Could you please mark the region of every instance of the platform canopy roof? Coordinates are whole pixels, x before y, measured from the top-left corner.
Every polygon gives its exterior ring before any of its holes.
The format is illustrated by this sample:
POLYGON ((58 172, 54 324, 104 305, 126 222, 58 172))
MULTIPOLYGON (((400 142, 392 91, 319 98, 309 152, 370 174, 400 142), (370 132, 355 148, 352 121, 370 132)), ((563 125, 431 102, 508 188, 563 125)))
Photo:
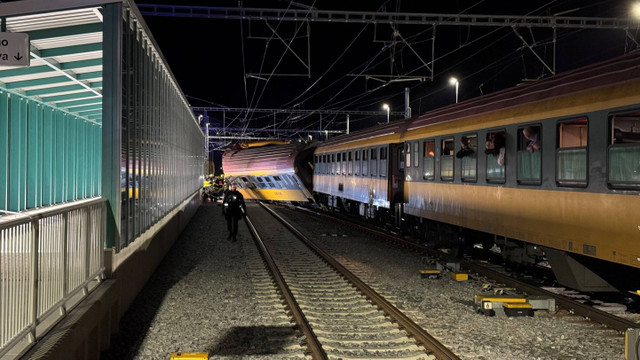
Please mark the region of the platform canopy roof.
POLYGON ((0 4, 0 14, 5 14, 3 26, 9 33, 28 33, 30 44, 30 67, 0 67, 0 89, 20 94, 84 118, 97 122, 102 122, 103 52, 103 18, 100 4, 95 1, 56 1, 27 0, 17 2, 0 4))

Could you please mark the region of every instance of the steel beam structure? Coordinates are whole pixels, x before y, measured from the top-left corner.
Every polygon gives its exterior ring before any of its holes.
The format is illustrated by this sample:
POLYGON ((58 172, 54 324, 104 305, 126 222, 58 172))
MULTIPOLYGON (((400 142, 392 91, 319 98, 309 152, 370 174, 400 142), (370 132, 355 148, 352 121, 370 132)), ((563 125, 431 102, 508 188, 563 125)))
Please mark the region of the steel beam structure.
MULTIPOLYGON (((262 128, 245 128, 247 129, 239 128, 208 127, 209 132, 214 131, 221 132, 253 133, 257 132, 276 133, 318 133, 341 134, 346 132, 342 130, 319 130, 297 129, 284 129, 262 128)), ((206 132, 207 127, 203 127, 206 132)))
POLYGON ((609 29, 626 30, 638 26, 638 21, 630 18, 581 17, 559 16, 532 16, 498 15, 446 14, 423 13, 381 12, 321 10, 313 9, 278 9, 226 7, 188 6, 152 4, 138 4, 139 11, 145 16, 161 16, 239 20, 297 21, 344 23, 402 24, 439 26, 444 25, 461 26, 510 27, 543 28, 596 29, 609 29))
MULTIPOLYGON (((262 109, 258 108, 254 109, 250 108, 237 108, 215 107, 192 107, 193 112, 232 112, 243 113, 247 112, 256 113, 292 114, 302 114, 339 115, 345 115, 382 116, 386 116, 387 112, 385 111, 368 111, 346 110, 333 110, 329 109, 325 110, 319 109, 312 110, 298 109, 272 109, 266 108, 262 109)), ((392 112, 389 114, 400 116, 404 115, 404 112, 392 112)))

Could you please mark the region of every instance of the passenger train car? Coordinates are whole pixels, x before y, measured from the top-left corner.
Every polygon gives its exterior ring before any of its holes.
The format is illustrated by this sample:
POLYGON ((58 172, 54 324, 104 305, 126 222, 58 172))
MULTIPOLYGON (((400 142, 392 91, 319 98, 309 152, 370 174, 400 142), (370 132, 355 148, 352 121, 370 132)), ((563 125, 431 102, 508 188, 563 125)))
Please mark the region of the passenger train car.
POLYGON ((537 263, 544 257, 549 261, 560 283, 584 291, 607 291, 617 289, 640 289, 640 51, 611 60, 435 110, 419 116, 337 137, 316 146, 314 154, 313 192, 317 201, 395 225, 436 246, 450 247, 481 242, 485 248, 497 245, 506 259, 518 263, 537 263))
POLYGON ((315 148, 315 143, 296 143, 264 142, 262 143, 245 144, 235 148, 227 149, 223 155, 223 169, 227 178, 230 182, 235 183, 245 199, 305 202, 311 200, 313 152, 315 148))

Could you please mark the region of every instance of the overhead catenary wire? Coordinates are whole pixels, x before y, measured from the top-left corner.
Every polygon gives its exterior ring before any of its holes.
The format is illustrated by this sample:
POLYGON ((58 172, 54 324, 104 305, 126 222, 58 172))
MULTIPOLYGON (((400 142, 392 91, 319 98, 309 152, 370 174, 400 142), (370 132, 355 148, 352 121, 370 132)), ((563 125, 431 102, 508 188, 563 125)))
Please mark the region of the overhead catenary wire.
MULTIPOLYGON (((334 109, 338 107, 350 106, 349 104, 357 106, 374 106, 378 99, 383 98, 382 95, 372 98, 371 95, 376 93, 381 87, 367 90, 364 94, 360 94, 335 101, 346 91, 342 86, 338 94, 332 94, 329 101, 324 102, 318 109, 334 109)), ((329 68, 322 74, 321 78, 314 80, 314 83, 293 99, 286 103, 287 106, 294 103, 297 107, 309 101, 314 97, 320 96, 326 90, 345 80, 343 76, 316 92, 310 93, 321 84, 321 80, 327 76, 337 63, 343 59, 345 50, 334 60, 329 68), (310 96, 302 98, 306 95, 310 96)), ((493 32, 483 35, 475 39, 463 41, 462 46, 436 58, 432 61, 442 61, 462 49, 489 37, 493 32)), ((501 58, 464 77, 465 80, 482 73, 482 71, 490 68, 508 59, 514 52, 505 55, 501 58)), ((530 14, 550 5, 554 4, 554 8, 566 2, 551 1, 528 13, 530 14)), ((290 117, 283 119, 278 119, 276 126, 280 127, 284 126, 291 121, 290 117)), ((499 71, 493 72, 484 82, 494 79, 502 72, 507 71, 503 68, 499 71)), ((331 117, 325 117, 323 123, 323 128, 327 128, 330 124, 335 123, 331 117)), ((412 44, 418 43, 414 40, 422 41, 414 35, 409 35, 406 39, 412 44)), ((263 116, 255 118, 252 113, 248 112, 244 115, 244 120, 250 119, 251 120, 263 118, 263 116)), ((420 89, 426 86, 432 87, 434 85, 421 83, 410 87, 413 89, 420 89)), ((364 30, 364 26, 358 35, 352 40, 347 49, 349 49, 358 38, 364 30)), ((384 97, 399 96, 403 91, 396 91, 384 97)), ((445 71, 454 68, 450 66, 439 72, 441 77, 445 71)), ((439 86, 434 92, 441 91, 447 87, 439 86)), ((304 116, 296 120, 299 122, 310 117, 309 116, 304 116)), ((535 46, 543 46, 548 43, 543 43, 538 41, 535 46)), ((259 94, 264 94, 267 85, 266 83, 259 94)), ((257 107, 254 96, 251 108, 257 107)), ((412 69, 407 74, 415 73, 418 69, 412 69)), ((494 44, 505 38, 501 38, 490 43, 494 44)), ((425 96, 412 100, 412 103, 417 100, 422 100, 425 96)), ((353 81, 348 81, 347 87, 352 86, 353 81)), ((456 62, 458 66, 464 62, 464 60, 456 62)), ((484 2, 483 0, 471 6, 472 7, 484 2)), ((259 89, 257 86, 254 95, 255 95, 259 89)), ((257 98, 259 103, 261 96, 257 98)), ((366 61, 371 64, 370 59, 366 61)), ((247 121, 245 127, 249 126, 247 121)), ((475 55, 481 52, 474 52, 475 55)))
MULTIPOLYGON (((270 80, 287 52, 287 49, 285 49, 282 54, 276 65, 265 82, 261 92, 255 104, 256 109, 258 105, 270 80)), ((263 57, 260 69, 261 74, 265 60, 269 42, 273 39, 273 33, 269 39, 265 47, 265 51, 263 57)), ((289 43, 287 47, 289 47, 295 38, 302 26, 301 24, 296 30, 289 43)), ((256 84, 252 98, 250 108, 254 105, 253 101, 258 88, 258 84, 256 84)), ((305 19, 310 15, 311 9, 315 6, 316 0, 315 0, 305 15, 305 19)), ((281 19, 275 29, 277 32, 278 26, 282 23, 282 19, 281 19)), ((290 8, 291 4, 290 2, 287 7, 287 11, 290 8)), ((300 23, 304 25, 304 22, 300 23)), ((245 116, 246 121, 247 116, 245 116)))

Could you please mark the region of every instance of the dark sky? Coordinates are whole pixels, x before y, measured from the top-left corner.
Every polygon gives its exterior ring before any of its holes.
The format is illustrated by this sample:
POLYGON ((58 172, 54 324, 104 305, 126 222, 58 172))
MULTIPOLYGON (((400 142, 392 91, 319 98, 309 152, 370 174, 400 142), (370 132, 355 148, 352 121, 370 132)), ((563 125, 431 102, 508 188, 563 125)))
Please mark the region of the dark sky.
MULTIPOLYGON (((400 25, 396 29, 411 47, 394 37, 391 25, 310 23, 310 37, 311 77, 272 77, 267 81, 244 77, 246 73, 307 73, 300 62, 275 37, 270 41, 254 37, 273 37, 265 22, 254 21, 153 17, 147 16, 145 20, 184 92, 193 106, 222 106, 248 108, 289 108, 296 106, 305 109, 380 110, 382 103, 390 103, 393 111, 404 111, 404 87, 410 87, 413 116, 455 102, 455 90, 447 81, 452 76, 460 78, 459 97, 461 101, 513 86, 528 80, 550 76, 549 72, 510 28, 453 26, 440 26, 436 29, 434 76, 433 82, 396 82, 385 85, 379 81, 345 75, 350 73, 430 76, 429 70, 419 67, 422 63, 414 51, 426 62, 431 62, 432 32, 430 25, 400 25)), ((567 16, 626 17, 632 3, 625 1, 459 1, 319 1, 301 0, 291 5, 284 1, 243 1, 245 8, 302 8, 294 4, 302 4, 324 10, 341 10, 467 14, 522 15, 543 16, 563 13, 567 16)), ((561 72, 620 55, 632 48, 623 31, 557 29, 556 71, 561 72)), ((552 63, 552 29, 518 29, 520 33, 550 67, 552 63)), ((137 3, 238 7, 238 1, 145 0, 137 3)), ((306 27, 297 22, 269 22, 287 41, 298 30, 298 36, 306 35, 306 27)), ((284 115, 277 119, 279 126, 318 127, 319 118, 289 119, 284 115)), ((301 37, 292 41, 291 46, 303 60, 307 61, 307 37, 301 37)), ((323 127, 344 129, 344 116, 325 116, 323 127)), ((370 126, 381 120, 375 117, 352 118, 352 129, 370 126)), ((264 126, 261 114, 244 114, 239 116, 254 121, 242 123, 250 127, 264 126)))

